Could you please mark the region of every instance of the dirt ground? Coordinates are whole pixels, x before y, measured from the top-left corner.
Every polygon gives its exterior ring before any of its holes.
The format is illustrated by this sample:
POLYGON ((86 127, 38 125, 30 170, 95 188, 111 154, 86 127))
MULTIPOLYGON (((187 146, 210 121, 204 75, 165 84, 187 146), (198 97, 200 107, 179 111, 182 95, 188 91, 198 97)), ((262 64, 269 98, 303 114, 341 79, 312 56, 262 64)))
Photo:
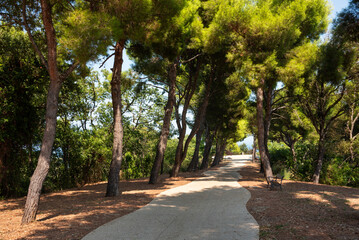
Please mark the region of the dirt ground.
MULTIPOLYGON (((250 191, 252 196, 247 204, 247 208, 260 225, 260 239, 313 239, 317 240, 324 239, 359 239, 359 189, 322 185, 284 180, 283 191, 268 191, 263 177, 258 172, 259 167, 258 163, 251 163, 239 171, 243 178, 238 182, 250 191)), ((36 222, 24 226, 20 225, 25 198, 4 200, 0 201, 0 239, 80 239, 89 232, 106 223, 118 217, 125 215, 138 209, 150 202, 155 196, 164 190, 185 184, 201 176, 202 172, 195 173, 182 173, 179 178, 171 179, 162 175, 160 184, 154 185, 148 185, 148 179, 142 179, 120 182, 121 196, 112 198, 105 198, 106 182, 89 185, 79 188, 42 195, 36 222)))
POLYGON ((251 192, 251 198, 247 204, 247 208, 260 225, 260 239, 281 239, 285 240, 292 239, 311 239, 315 240, 328 239, 359 239, 359 189, 346 187, 332 186, 302 182, 283 180, 283 191, 277 190, 271 191, 268 189, 262 174, 258 173, 259 163, 251 163, 242 168, 240 172, 243 178, 239 180, 239 183, 251 192))
POLYGON ((106 182, 96 183, 79 188, 41 195, 40 205, 37 216, 37 221, 25 226, 20 226, 23 209, 25 202, 25 198, 4 200, 0 201, 0 240, 21 239, 54 239, 69 240, 80 239, 91 231, 104 224, 114 219, 134 211, 148 204, 159 193, 167 189, 186 184, 201 176, 202 172, 194 173, 181 173, 179 178, 168 178, 168 176, 161 176, 161 180, 159 184, 153 185, 148 184, 148 179, 142 179, 120 182, 120 188, 122 192, 121 196, 108 198, 104 197, 106 189, 106 182))

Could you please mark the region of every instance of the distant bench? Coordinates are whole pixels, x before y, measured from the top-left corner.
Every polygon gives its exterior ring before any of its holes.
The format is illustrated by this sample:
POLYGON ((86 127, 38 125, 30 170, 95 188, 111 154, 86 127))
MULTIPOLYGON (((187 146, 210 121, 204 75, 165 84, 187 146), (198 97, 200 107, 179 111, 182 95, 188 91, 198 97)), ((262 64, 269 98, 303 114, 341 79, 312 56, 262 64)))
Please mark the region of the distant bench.
POLYGON ((282 186, 283 176, 282 176, 278 174, 277 176, 273 176, 267 177, 267 187, 271 189, 269 190, 273 190, 277 187, 279 187, 281 191, 282 190, 282 186))

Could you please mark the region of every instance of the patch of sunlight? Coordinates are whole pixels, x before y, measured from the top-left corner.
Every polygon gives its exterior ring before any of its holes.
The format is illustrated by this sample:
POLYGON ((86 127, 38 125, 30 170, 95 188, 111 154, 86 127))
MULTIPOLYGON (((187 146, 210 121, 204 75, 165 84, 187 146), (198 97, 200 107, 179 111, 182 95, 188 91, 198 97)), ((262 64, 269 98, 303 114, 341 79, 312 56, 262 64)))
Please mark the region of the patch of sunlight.
POLYGON ((142 190, 134 190, 130 191, 123 191, 122 194, 144 194, 144 191, 142 190))
POLYGON ((305 199, 312 200, 317 202, 324 203, 332 205, 327 199, 324 199, 322 195, 315 193, 311 193, 313 192, 307 193, 300 192, 295 194, 295 197, 299 199, 305 199))
POLYGON ((356 210, 359 210, 359 198, 355 198, 355 197, 353 198, 349 198, 345 199, 348 201, 350 207, 356 210))

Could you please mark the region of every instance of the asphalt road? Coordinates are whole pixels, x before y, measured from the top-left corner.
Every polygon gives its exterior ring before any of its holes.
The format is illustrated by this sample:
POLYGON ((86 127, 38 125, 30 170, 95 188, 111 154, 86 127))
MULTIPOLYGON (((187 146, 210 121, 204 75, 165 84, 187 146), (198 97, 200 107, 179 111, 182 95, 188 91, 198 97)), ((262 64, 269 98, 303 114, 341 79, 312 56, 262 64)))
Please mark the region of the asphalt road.
POLYGON ((259 239, 259 227, 256 221, 249 213, 246 208, 246 204, 250 197, 250 193, 238 183, 239 174, 236 172, 252 157, 248 155, 239 155, 237 156, 231 156, 231 162, 227 165, 217 170, 205 172, 206 176, 188 184, 162 192, 150 203, 144 207, 132 213, 114 220, 98 228, 87 235, 82 239, 87 240, 97 240, 102 239, 145 240, 166 239, 170 240, 181 239, 216 239, 220 240, 239 239, 248 240, 259 239))

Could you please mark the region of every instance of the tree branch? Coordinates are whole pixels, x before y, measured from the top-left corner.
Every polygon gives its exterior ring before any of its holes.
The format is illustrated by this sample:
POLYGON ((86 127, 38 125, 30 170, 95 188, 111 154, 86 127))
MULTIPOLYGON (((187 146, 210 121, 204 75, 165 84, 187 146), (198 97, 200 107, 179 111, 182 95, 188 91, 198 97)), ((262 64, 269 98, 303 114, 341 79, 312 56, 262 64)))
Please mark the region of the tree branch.
POLYGON ((145 83, 147 85, 155 88, 160 89, 166 92, 168 92, 168 89, 162 88, 164 87, 157 86, 153 84, 145 83))
POLYGON ((325 127, 324 131, 327 132, 328 130, 328 129, 333 121, 340 116, 344 114, 344 109, 339 109, 341 110, 338 110, 337 114, 331 118, 329 120, 326 127, 325 127))
POLYGON ((106 58, 100 66, 99 68, 102 68, 104 64, 105 64, 107 60, 111 58, 111 57, 115 55, 115 53, 113 53, 108 57, 106 58))
POLYGON ((61 73, 60 79, 63 80, 67 78, 74 70, 78 65, 79 67, 79 62, 77 61, 71 65, 62 75, 61 73))
POLYGON ((42 63, 48 71, 49 70, 47 61, 46 60, 44 56, 38 47, 31 33, 31 30, 27 22, 26 15, 26 0, 23 0, 22 5, 22 13, 23 23, 27 33, 28 33, 29 38, 34 49, 38 56, 39 56, 42 63))
POLYGON ((187 60, 181 61, 181 64, 183 64, 191 61, 202 55, 202 53, 198 54, 195 56, 187 60))
POLYGON ((330 110, 340 102, 344 95, 345 89, 345 85, 343 85, 343 89, 340 95, 336 101, 329 106, 325 112, 325 117, 329 112, 330 110))

